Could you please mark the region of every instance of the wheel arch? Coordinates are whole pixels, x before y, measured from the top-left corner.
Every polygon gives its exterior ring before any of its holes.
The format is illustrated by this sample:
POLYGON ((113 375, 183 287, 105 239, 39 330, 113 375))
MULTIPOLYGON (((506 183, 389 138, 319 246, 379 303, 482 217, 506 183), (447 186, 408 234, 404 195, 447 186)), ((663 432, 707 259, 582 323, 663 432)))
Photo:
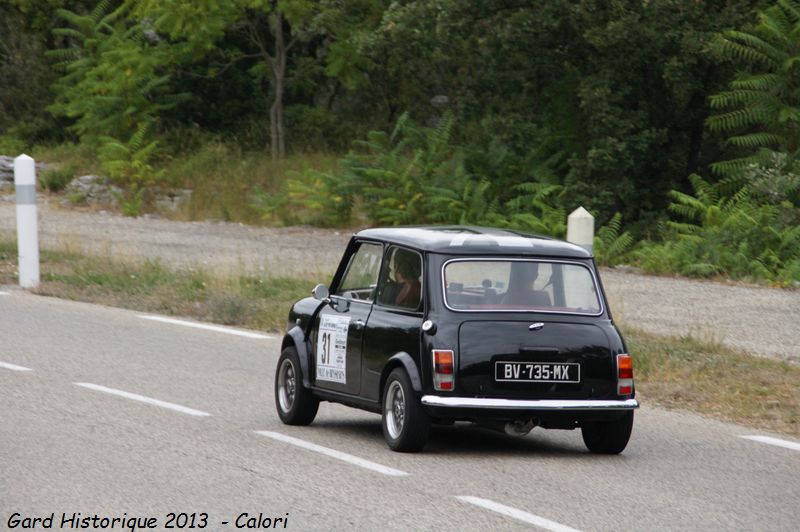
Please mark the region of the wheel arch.
POLYGON ((379 386, 379 393, 380 401, 383 401, 384 388, 389 375, 395 368, 403 368, 409 377, 413 390, 417 393, 422 393, 422 384, 419 369, 413 358, 407 352, 399 352, 389 358, 382 371, 379 386))
POLYGON ((310 375, 309 370, 310 366, 308 346, 305 340, 305 335, 303 331, 299 326, 295 326, 287 332, 283 339, 281 347, 281 351, 288 347, 294 347, 297 351, 301 369, 303 386, 307 388, 311 387, 310 375))

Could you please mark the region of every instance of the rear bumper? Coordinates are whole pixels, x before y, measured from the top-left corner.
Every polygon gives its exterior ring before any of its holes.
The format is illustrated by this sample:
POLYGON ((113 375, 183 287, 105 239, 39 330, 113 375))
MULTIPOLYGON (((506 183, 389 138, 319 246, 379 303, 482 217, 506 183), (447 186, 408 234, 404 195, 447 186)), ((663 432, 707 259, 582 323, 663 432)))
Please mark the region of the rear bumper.
POLYGON ((424 395, 421 399, 422 404, 440 411, 450 409, 517 411, 553 411, 570 412, 599 411, 621 411, 637 409, 640 405, 636 399, 616 400, 516 400, 512 399, 457 397, 428 395, 424 395))

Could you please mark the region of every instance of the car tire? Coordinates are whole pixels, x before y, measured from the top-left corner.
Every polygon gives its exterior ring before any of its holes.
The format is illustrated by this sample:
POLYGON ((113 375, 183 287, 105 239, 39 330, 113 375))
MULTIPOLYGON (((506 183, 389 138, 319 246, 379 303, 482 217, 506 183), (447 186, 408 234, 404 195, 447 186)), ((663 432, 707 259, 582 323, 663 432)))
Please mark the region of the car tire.
POLYGON ((277 364, 275 379, 275 403, 278 414, 283 423, 290 425, 307 425, 314 421, 319 405, 319 401, 303 384, 298 355, 295 347, 287 347, 282 352, 277 364))
POLYGON ((430 432, 431 420, 429 416, 422 406, 414 391, 407 373, 402 368, 397 368, 392 371, 387 379, 384 389, 382 405, 382 426, 385 439, 388 445, 392 450, 400 452, 418 452, 423 448, 427 441, 430 432))
POLYGON ((592 422, 585 423, 581 428, 583 440, 586 446, 591 452, 599 454, 620 454, 625 448, 629 440, 632 430, 634 415, 633 410, 625 412, 620 418, 612 421, 592 422))

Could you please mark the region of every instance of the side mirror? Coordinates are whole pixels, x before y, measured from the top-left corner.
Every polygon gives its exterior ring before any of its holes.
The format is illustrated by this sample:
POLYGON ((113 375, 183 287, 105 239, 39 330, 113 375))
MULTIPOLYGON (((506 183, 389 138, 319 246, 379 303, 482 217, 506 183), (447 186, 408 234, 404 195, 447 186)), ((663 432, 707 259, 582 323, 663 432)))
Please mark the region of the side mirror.
POLYGON ((316 299, 323 302, 330 303, 330 295, 327 286, 321 284, 316 285, 312 291, 312 296, 316 299))

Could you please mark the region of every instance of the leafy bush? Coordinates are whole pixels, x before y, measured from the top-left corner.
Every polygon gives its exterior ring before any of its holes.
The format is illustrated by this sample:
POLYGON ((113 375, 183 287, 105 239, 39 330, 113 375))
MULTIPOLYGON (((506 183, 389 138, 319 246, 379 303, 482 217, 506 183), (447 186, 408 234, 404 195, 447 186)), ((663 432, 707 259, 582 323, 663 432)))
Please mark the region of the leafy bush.
POLYGON ((38 180, 41 188, 51 192, 59 192, 65 188, 75 176, 76 168, 74 164, 67 164, 56 167, 51 167, 43 171, 38 180))
POLYGON ((0 154, 2 154, 15 157, 24 152, 27 148, 27 143, 23 140, 13 135, 8 134, 0 135, 0 154))
POLYGON ((100 149, 100 157, 104 169, 112 180, 124 188, 124 192, 116 195, 125 216, 137 216, 141 213, 146 187, 155 184, 163 173, 154 169, 151 163, 155 155, 158 145, 158 141, 147 141, 147 124, 142 124, 128 142, 123 142, 111 137, 101 137, 102 145, 100 149))
POLYGON ((392 132, 371 131, 365 140, 355 141, 352 150, 340 161, 339 169, 329 172, 311 170, 291 175, 278 194, 272 195, 260 190, 253 195, 251 206, 259 212, 263 219, 278 220, 284 223, 309 223, 326 226, 345 224, 357 214, 367 223, 375 225, 452 224, 489 225, 524 230, 561 237, 566 233, 566 210, 558 206, 564 190, 561 185, 532 181, 513 187, 510 201, 501 202, 488 177, 470 172, 465 163, 464 149, 451 141, 455 125, 453 116, 447 113, 434 128, 417 126, 406 114, 401 116, 392 132))
POLYGON ((153 167, 151 163, 155 155, 158 145, 158 141, 148 141, 147 136, 148 128, 146 124, 139 127, 136 133, 126 142, 108 136, 100 138, 103 143, 99 153, 104 169, 114 181, 123 186, 131 186, 140 187, 154 184, 160 175, 153 167))
POLYGON ((728 182, 741 184, 748 183, 752 198, 762 203, 777 204, 787 201, 795 205, 800 205, 800 164, 789 154, 765 149, 761 149, 754 157, 752 162, 744 168, 740 179, 733 179, 728 182))
POLYGON ((567 209, 560 205, 560 200, 564 193, 564 187, 557 184, 549 184, 536 182, 518 184, 514 189, 518 195, 507 202, 505 206, 507 215, 506 221, 495 225, 547 235, 563 239, 566 235, 567 209))
POLYGON ((304 105, 293 105, 287 107, 285 111, 287 130, 289 134, 289 140, 294 151, 335 150, 340 153, 347 149, 349 140, 353 138, 353 133, 334 113, 324 108, 304 105))
POLYGON ((126 2, 116 9, 110 0, 102 0, 87 14, 61 9, 56 10, 57 16, 66 23, 66 27, 54 28, 53 33, 74 43, 72 47, 48 51, 62 75, 53 86, 55 100, 48 108, 52 114, 75 120, 69 128, 78 134, 82 141, 104 144, 102 137, 107 135, 122 139, 127 138, 144 124, 157 122, 161 114, 186 99, 188 95, 172 93, 170 86, 170 75, 164 71, 171 53, 163 41, 150 39, 145 32, 145 26, 126 14, 134 3, 126 2))
POLYGON ((680 219, 668 221, 664 227, 665 239, 660 243, 647 242, 635 255, 643 268, 654 273, 679 273, 691 276, 705 276, 724 275, 736 278, 773 282, 784 286, 800 279, 800 208, 786 200, 774 205, 757 199, 748 183, 730 195, 724 192, 730 181, 711 184, 694 174, 691 178, 695 194, 691 195, 675 191, 670 192, 671 202, 669 209, 680 219))
POLYGON ((443 215, 441 211, 433 208, 442 196, 442 189, 451 190, 455 184, 463 186, 465 172, 460 152, 450 142, 453 125, 452 115, 445 116, 435 128, 418 127, 405 113, 398 121, 393 131, 389 134, 378 130, 369 133, 367 140, 354 142, 355 149, 342 160, 343 172, 335 184, 346 197, 358 196, 363 199, 363 209, 370 222, 383 225, 398 225, 438 221, 443 215))
POLYGON ((418 127, 404 114, 392 132, 374 131, 369 133, 366 140, 354 142, 354 148, 340 161, 341 171, 326 173, 310 170, 292 176, 286 181, 280 194, 274 199, 262 192, 255 194, 253 205, 266 219, 278 213, 285 223, 291 223, 299 219, 319 225, 334 225, 345 222, 351 217, 353 205, 358 202, 365 218, 372 224, 393 225, 430 222, 454 216, 452 210, 457 201, 452 190, 453 181, 463 181, 464 172, 455 150, 449 143, 453 120, 448 116, 434 129, 418 127), (310 210, 310 215, 297 213, 310 210))
POLYGON ((346 223, 350 216, 350 207, 343 197, 337 193, 332 185, 335 181, 334 176, 315 170, 307 170, 303 172, 288 172, 289 177, 278 194, 270 194, 259 187, 251 196, 250 207, 259 213, 261 219, 276 225, 293 225, 338 226, 346 223))

